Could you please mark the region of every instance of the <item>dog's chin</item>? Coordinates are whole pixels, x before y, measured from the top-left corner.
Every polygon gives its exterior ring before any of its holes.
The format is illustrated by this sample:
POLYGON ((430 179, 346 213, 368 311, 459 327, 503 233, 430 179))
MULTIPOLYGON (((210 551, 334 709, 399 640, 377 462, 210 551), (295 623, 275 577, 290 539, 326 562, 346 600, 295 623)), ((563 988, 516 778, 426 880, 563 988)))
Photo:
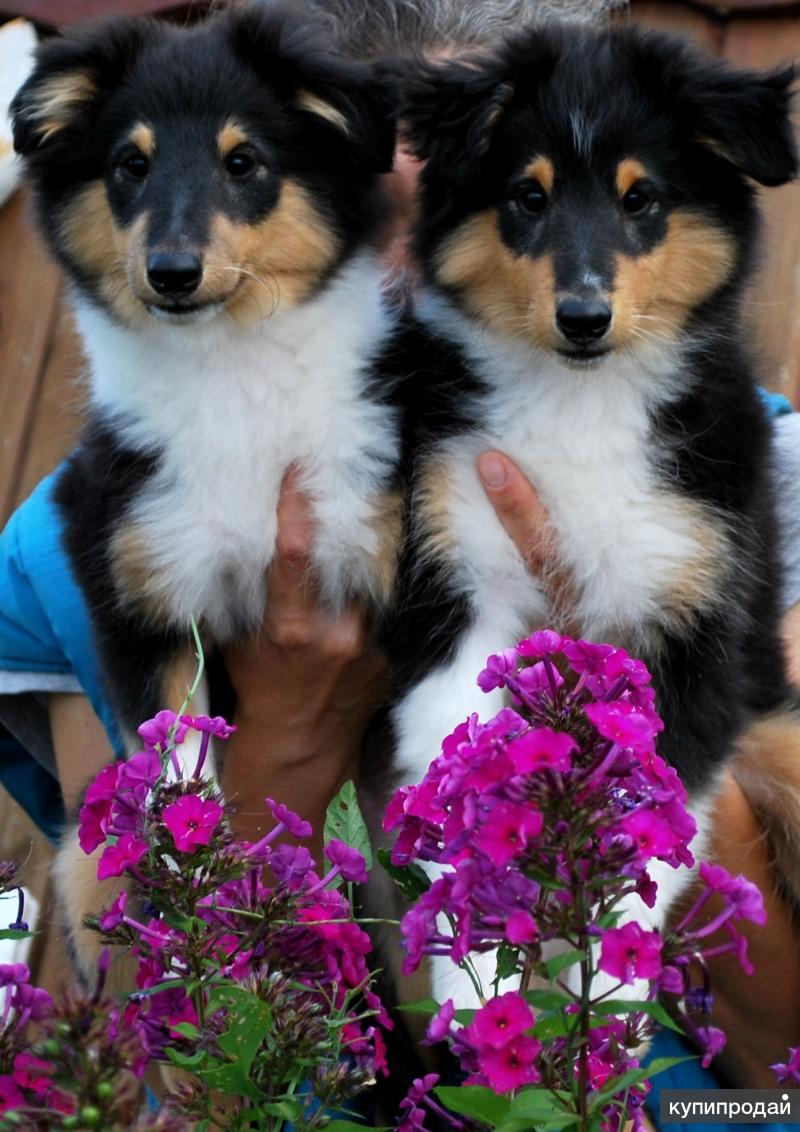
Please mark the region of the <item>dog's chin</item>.
POLYGON ((605 361, 609 358, 612 352, 610 347, 585 350, 558 348, 556 352, 561 361, 569 368, 579 371, 585 371, 600 368, 605 361))
POLYGON ((145 305, 148 312, 157 321, 177 326, 195 325, 210 322, 224 310, 228 297, 224 299, 197 303, 181 302, 169 304, 146 301, 145 305))

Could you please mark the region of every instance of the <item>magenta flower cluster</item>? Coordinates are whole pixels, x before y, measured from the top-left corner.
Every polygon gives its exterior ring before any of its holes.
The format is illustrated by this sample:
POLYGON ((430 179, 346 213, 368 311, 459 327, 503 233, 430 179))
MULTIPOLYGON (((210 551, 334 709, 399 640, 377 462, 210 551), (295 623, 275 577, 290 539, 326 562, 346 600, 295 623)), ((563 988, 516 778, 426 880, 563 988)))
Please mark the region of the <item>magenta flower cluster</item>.
MULTIPOLYGON (((405 972, 414 972, 426 956, 443 957, 462 967, 484 1003, 467 1024, 447 1001, 431 1023, 430 1041, 448 1040, 470 1084, 487 1086, 501 1094, 534 1087, 603 1099, 606 1124, 611 1129, 622 1119, 611 1085, 625 1076, 629 1110, 641 1103, 648 1086, 629 1077, 639 1066, 637 1050, 651 1027, 658 995, 672 994, 706 1062, 721 1048, 725 1036, 695 1017, 712 1006, 704 960, 729 950, 749 969, 741 921, 765 922, 760 892, 743 877, 734 878, 718 866, 700 865, 705 890, 678 927, 666 934, 642 927, 637 919, 619 923, 625 909, 654 907, 657 894, 651 864, 676 869, 694 864, 690 845, 696 829, 679 776, 656 752, 662 726, 648 669, 621 649, 574 639, 547 629, 490 658, 477 680, 482 690, 506 689, 512 704, 484 723, 475 714, 448 736, 422 782, 398 790, 387 811, 384 829, 396 835, 391 862, 400 868, 422 864, 435 878, 404 917, 405 972), (634 998, 649 1000, 639 1009, 608 1012, 607 1001, 613 985, 635 985, 634 998), (495 951, 498 972, 490 986, 479 985, 473 955, 495 951), (603 996, 591 990, 598 969, 606 976, 603 996), (557 955, 572 949, 572 969, 559 966, 557 955), (707 915, 712 893, 719 899, 714 916, 707 915), (510 977, 519 989, 499 993, 510 977), (555 989, 531 990, 545 982, 555 989)), ((407 1127, 421 1127, 425 1090, 419 1087, 407 1110, 407 1127)))
MULTIPOLYGON (((210 741, 227 739, 233 729, 221 718, 179 716, 163 711, 139 729, 144 749, 125 762, 104 768, 88 789, 80 813, 80 842, 85 852, 98 852, 98 878, 123 877, 118 897, 93 920, 106 943, 127 949, 134 958, 136 990, 109 1020, 134 1046, 137 1083, 151 1062, 174 1063, 184 1070, 184 1080, 168 1098, 162 1112, 176 1127, 194 1127, 206 1121, 233 1129, 272 1127, 277 1103, 300 1130, 314 1113, 341 1104, 366 1087, 386 1065, 382 1029, 392 1025, 373 989, 367 960, 372 941, 353 918, 346 885, 367 879, 364 857, 336 838, 325 845, 329 868, 320 876, 307 848, 294 842, 311 837, 311 826, 284 806, 267 799, 271 830, 256 843, 235 839, 215 784, 201 776, 210 741), (200 733, 199 752, 192 775, 183 773, 178 749, 194 731, 200 733), (244 1064, 236 1061, 241 1046, 249 1050, 244 1064)), ((18 1092, 20 1065, 5 1076, 6 1108, 28 1111, 34 1096, 18 1092)), ((93 1102, 100 1127, 110 1127, 115 1097, 93 1102)), ((23 1021, 16 998, 6 1007, 17 1012, 17 1031, 23 1021)))

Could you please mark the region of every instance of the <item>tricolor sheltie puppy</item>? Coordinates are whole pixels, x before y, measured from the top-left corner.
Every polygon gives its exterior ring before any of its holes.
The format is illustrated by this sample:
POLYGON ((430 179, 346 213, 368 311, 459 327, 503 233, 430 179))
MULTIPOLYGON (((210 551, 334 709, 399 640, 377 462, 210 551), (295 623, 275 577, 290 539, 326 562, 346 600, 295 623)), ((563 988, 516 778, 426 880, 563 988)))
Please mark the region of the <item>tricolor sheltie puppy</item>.
MULTIPOLYGON (((765 74, 736 71, 698 55, 677 40, 628 28, 603 30, 552 27, 519 34, 491 57, 422 67, 412 80, 404 114, 412 147, 424 161, 415 248, 425 281, 418 314, 453 342, 463 361, 421 409, 402 605, 393 651, 401 691, 393 712, 398 777, 417 782, 448 732, 474 710, 486 718, 502 706, 501 692, 487 698, 474 683, 489 654, 566 615, 582 636, 623 646, 649 664, 666 724, 660 750, 684 777, 699 821, 723 766, 742 744, 782 743, 800 776, 800 722, 793 716, 779 633, 779 577, 770 482, 770 428, 761 407, 740 302, 753 263, 757 225, 755 181, 773 187, 794 178, 798 160, 789 120, 791 70, 765 74), (477 477, 475 457, 488 448, 503 450, 530 476, 549 512, 560 564, 572 583, 570 610, 555 609, 502 527, 477 477)), ((660 919, 676 884, 661 874, 660 919)), ((435 988, 440 1001, 450 993, 442 981, 435 988)))
MULTIPOLYGON (((89 367, 90 423, 58 486, 69 554, 88 601, 107 687, 126 741, 136 742, 136 726, 163 706, 180 707, 193 669, 190 620, 195 617, 208 650, 257 629, 264 612, 266 572, 275 549, 277 500, 286 470, 295 465, 312 504, 315 530, 313 557, 322 601, 337 610, 353 597, 378 619, 392 592, 402 519, 398 478, 401 422, 391 367, 400 320, 383 301, 377 232, 383 217, 379 176, 393 164, 393 100, 371 67, 336 59, 289 13, 265 7, 227 12, 187 30, 140 19, 110 22, 44 45, 13 107, 15 142, 33 190, 39 223, 68 277, 89 367)), ((96 890, 70 903, 74 920, 98 904, 96 890)), ((67 845, 63 871, 68 874, 79 852, 67 845)))

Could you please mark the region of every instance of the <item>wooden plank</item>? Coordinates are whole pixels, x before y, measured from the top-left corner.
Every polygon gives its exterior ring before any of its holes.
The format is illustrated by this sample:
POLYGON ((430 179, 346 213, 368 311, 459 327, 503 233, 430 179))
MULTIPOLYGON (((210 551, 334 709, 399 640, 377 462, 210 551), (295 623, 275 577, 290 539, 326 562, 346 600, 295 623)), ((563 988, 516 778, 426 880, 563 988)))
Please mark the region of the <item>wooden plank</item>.
POLYGON ((688 4, 680 2, 664 3, 657 0, 632 0, 630 7, 630 18, 637 23, 687 36, 713 52, 718 52, 722 40, 723 24, 716 15, 694 8, 688 4))
MULTIPOLYGON (((795 406, 800 406, 800 186, 793 184, 776 189, 762 190, 760 194, 765 218, 764 247, 761 269, 748 297, 746 311, 757 348, 765 364, 764 383, 790 397, 795 406)), ((723 56, 738 65, 755 68, 771 68, 800 55, 800 18, 787 16, 741 17, 730 19, 723 45, 723 56)), ((800 116, 796 116, 796 125, 800 128, 800 116)))
POLYGON ((21 503, 31 492, 42 478, 55 468, 73 446, 84 418, 85 394, 81 379, 85 364, 79 340, 68 308, 62 300, 59 306, 51 347, 34 409, 28 440, 21 464, 16 494, 15 505, 21 503))
POLYGON ((0 246, 4 250, 0 262, 0 526, 6 520, 16 498, 21 457, 25 447, 54 322, 59 285, 57 271, 48 259, 38 238, 25 217, 25 201, 22 193, 17 193, 0 211, 0 246))

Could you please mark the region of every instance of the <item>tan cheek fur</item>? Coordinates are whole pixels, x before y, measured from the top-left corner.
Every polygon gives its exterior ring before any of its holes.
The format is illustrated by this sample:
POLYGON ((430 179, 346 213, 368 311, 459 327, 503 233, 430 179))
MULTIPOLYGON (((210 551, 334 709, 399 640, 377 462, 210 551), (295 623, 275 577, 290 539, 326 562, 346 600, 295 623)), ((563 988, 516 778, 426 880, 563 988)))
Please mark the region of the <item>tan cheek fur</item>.
POLYGON ((276 208, 258 225, 237 224, 222 216, 216 217, 212 225, 212 235, 204 257, 204 279, 198 298, 229 293, 238 285, 226 311, 237 321, 245 321, 271 314, 279 306, 294 307, 310 295, 334 262, 338 251, 336 239, 302 187, 290 180, 284 180, 276 208))
POLYGON ((496 331, 513 335, 528 334, 538 345, 554 348, 557 342, 554 326, 555 296, 555 278, 551 257, 514 256, 504 243, 500 234, 495 210, 488 210, 473 217, 458 229, 444 245, 438 257, 437 279, 458 292, 472 314, 496 331))
POLYGON ((670 218, 666 239, 648 255, 636 257, 618 255, 612 296, 614 315, 611 346, 625 345, 638 336, 650 340, 654 337, 674 336, 682 328, 692 311, 708 298, 730 277, 735 265, 735 250, 732 239, 720 228, 699 214, 675 212, 670 218))
POLYGON ((103 183, 97 180, 78 193, 66 208, 60 225, 59 234, 65 252, 80 268, 96 280, 101 296, 109 305, 114 314, 126 325, 139 326, 149 317, 138 297, 145 287, 146 236, 148 218, 144 214, 128 228, 120 228, 113 219, 103 183))

